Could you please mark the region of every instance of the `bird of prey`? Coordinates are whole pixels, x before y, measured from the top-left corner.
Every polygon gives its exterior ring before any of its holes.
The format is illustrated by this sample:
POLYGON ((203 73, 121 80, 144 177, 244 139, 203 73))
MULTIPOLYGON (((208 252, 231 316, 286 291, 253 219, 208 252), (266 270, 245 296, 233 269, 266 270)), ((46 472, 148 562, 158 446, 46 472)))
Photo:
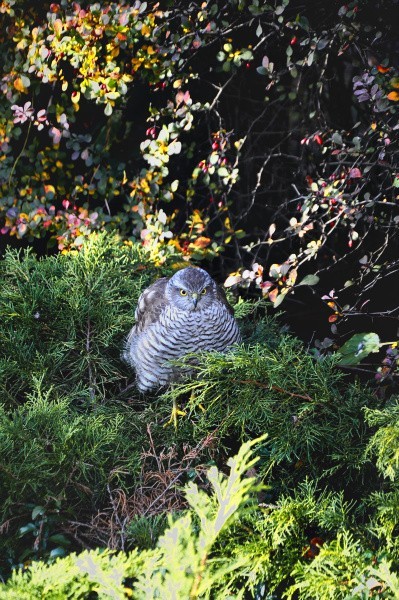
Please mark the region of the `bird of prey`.
MULTIPOLYGON (((126 362, 135 368, 138 388, 142 393, 162 387, 177 379, 179 374, 175 366, 170 362, 185 355, 202 351, 216 351, 223 352, 233 345, 241 341, 240 331, 233 314, 233 310, 227 301, 224 292, 204 269, 188 267, 178 271, 171 277, 160 278, 143 291, 139 299, 135 314, 136 323, 128 335, 123 356, 126 362)), ((171 418, 176 422, 176 416, 178 412, 175 403, 171 418)))

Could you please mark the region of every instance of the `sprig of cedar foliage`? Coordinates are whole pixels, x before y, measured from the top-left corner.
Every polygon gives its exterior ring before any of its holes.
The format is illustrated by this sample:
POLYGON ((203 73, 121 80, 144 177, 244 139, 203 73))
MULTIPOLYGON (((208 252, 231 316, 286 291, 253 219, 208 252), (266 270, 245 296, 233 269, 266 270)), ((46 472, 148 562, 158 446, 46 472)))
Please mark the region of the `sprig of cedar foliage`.
POLYGON ((228 461, 230 471, 229 478, 212 466, 207 475, 213 492, 211 496, 202 491, 193 482, 187 485, 185 491, 190 510, 176 519, 170 518, 168 528, 160 538, 156 549, 139 554, 135 552, 125 555, 121 554, 112 556, 107 553, 85 553, 79 556, 71 555, 64 562, 58 561, 53 566, 45 566, 41 563, 35 563, 25 572, 14 572, 8 583, 0 588, 0 597, 36 598, 72 598, 83 597, 90 592, 97 592, 99 598, 124 598, 126 593, 136 598, 192 598, 209 597, 215 585, 220 586, 221 597, 226 597, 235 588, 228 583, 228 575, 251 566, 245 559, 239 558, 233 563, 220 556, 217 560, 212 554, 215 543, 222 531, 229 528, 239 513, 243 515, 251 494, 258 489, 253 478, 244 477, 246 472, 259 460, 252 453, 252 447, 263 439, 244 443, 236 456, 228 461), (127 587, 127 578, 135 578, 132 590, 127 587))

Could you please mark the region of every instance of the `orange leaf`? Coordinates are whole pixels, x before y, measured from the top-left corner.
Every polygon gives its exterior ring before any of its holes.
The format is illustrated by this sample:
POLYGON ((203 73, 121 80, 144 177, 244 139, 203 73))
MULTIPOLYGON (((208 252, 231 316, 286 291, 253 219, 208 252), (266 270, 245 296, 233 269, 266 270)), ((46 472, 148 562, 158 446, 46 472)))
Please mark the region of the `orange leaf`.
POLYGON ((399 92, 397 91, 391 91, 387 96, 388 99, 396 102, 399 101, 399 92))
POLYGON ((378 64, 377 69, 380 73, 385 73, 389 71, 390 69, 390 67, 385 67, 381 65, 379 65, 378 64))
POLYGON ((211 239, 204 236, 200 236, 191 244, 195 246, 195 247, 200 248, 202 249, 207 247, 211 242, 211 239))
POLYGON ((51 194, 55 195, 55 189, 53 185, 44 185, 44 190, 46 195, 51 194))
POLYGON ((23 84, 23 83, 20 77, 17 77, 14 81, 14 86, 17 91, 26 93, 27 91, 27 90, 23 84))
POLYGON ((332 314, 334 315, 330 315, 328 319, 329 322, 332 323, 336 322, 338 319, 338 315, 336 314, 332 314))
POLYGON ((268 293, 270 301, 274 303, 275 302, 279 292, 277 288, 276 288, 272 290, 268 293))
POLYGON ((56 19, 53 24, 54 30, 57 37, 58 37, 61 35, 63 28, 63 23, 62 23, 61 19, 56 19))

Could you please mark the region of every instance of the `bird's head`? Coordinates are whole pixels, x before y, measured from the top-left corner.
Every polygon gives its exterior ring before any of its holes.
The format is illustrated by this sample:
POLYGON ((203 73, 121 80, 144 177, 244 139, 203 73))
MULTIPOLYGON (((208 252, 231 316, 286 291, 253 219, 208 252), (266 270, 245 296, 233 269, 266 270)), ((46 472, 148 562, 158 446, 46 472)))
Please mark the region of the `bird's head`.
POLYGON ((169 301, 180 310, 187 311, 202 310, 211 305, 216 298, 216 284, 207 272, 200 268, 187 267, 176 272, 169 280, 166 289, 166 295, 169 301))

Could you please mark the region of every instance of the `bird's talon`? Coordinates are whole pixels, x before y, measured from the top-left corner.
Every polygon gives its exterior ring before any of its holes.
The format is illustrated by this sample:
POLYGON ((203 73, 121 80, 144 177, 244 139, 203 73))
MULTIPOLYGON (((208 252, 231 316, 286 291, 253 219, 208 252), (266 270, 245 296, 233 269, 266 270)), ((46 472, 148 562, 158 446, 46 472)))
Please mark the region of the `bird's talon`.
POLYGON ((171 414, 169 419, 167 423, 165 423, 164 427, 166 427, 172 424, 174 425, 175 429, 177 429, 178 419, 179 416, 183 417, 187 414, 185 411, 181 410, 176 406, 173 406, 171 414))

